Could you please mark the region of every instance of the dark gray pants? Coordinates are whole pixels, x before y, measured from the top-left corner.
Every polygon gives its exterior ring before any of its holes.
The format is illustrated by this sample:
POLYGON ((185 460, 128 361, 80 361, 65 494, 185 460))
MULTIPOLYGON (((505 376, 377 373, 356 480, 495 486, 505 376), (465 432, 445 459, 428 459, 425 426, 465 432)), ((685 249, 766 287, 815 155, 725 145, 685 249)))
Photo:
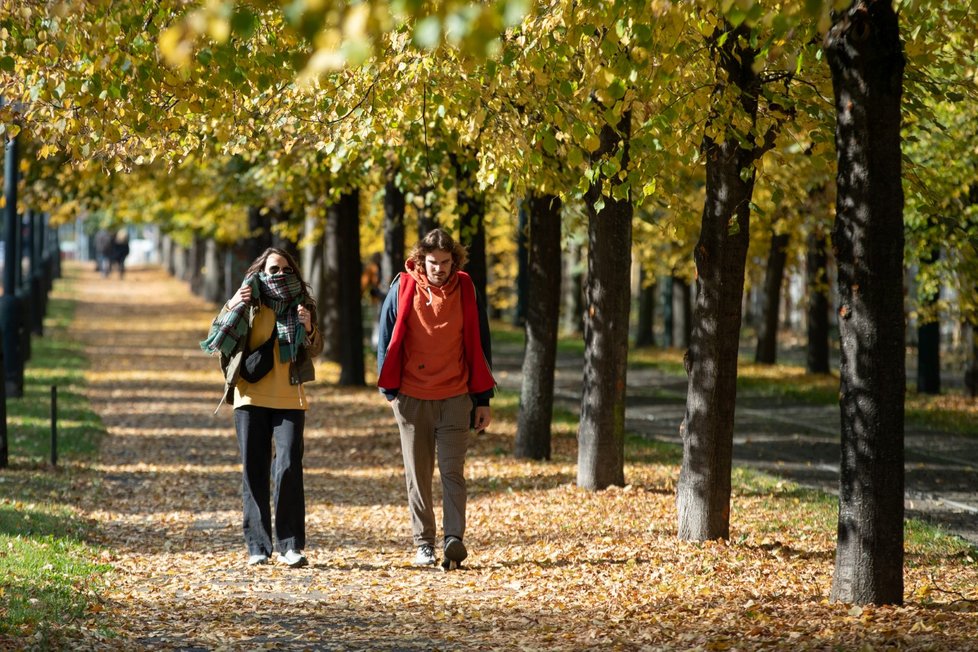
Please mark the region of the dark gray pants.
POLYGON ((305 547, 305 507, 302 462, 305 411, 301 410, 287 410, 253 406, 245 406, 234 410, 234 418, 243 468, 243 530, 249 554, 262 554, 271 555, 273 551, 272 524, 270 505, 270 479, 274 485, 275 530, 279 553, 290 549, 301 550, 305 547), (271 450, 274 441, 274 458, 271 450))
POLYGON ((463 538, 466 522, 465 517, 467 496, 464 474, 464 465, 467 448, 472 401, 468 394, 441 400, 421 400, 399 393, 392 405, 399 428, 414 546, 426 543, 434 545, 436 533, 432 494, 432 483, 436 454, 442 484, 443 496, 443 535, 463 538))

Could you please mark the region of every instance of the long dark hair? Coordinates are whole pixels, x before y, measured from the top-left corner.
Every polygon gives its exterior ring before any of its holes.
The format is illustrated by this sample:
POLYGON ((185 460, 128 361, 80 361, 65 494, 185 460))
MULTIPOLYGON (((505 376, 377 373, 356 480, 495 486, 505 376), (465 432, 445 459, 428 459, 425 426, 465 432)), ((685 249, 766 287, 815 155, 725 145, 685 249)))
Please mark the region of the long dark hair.
POLYGON ((269 247, 262 252, 253 262, 246 272, 246 276, 259 272, 264 271, 267 260, 270 255, 277 254, 286 260, 288 265, 292 268, 303 288, 305 297, 302 303, 307 306, 316 307, 316 301, 313 295, 311 287, 302 277, 301 268, 293 256, 288 252, 282 249, 274 247, 269 247))

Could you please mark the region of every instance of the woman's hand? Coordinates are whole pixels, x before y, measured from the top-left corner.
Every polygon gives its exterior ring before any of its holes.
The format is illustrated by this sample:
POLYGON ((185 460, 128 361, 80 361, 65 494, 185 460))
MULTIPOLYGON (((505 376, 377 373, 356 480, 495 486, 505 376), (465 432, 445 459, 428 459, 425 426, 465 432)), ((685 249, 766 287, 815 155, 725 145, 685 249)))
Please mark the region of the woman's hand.
POLYGON ((236 292, 227 303, 226 305, 229 309, 233 309, 238 305, 242 303, 247 304, 251 302, 252 294, 252 288, 248 285, 242 285, 236 292))
POLYGON ((311 313, 304 305, 299 305, 297 309, 298 313, 298 318, 300 322, 304 327, 307 333, 312 333, 311 320, 311 313))

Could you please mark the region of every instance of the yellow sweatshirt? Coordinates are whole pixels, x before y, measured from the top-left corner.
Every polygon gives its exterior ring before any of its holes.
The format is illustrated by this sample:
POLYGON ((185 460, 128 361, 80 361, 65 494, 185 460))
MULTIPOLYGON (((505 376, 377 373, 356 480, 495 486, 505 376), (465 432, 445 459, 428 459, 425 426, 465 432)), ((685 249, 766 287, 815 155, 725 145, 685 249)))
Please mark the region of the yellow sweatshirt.
MULTIPOLYGON (((234 408, 250 405, 281 409, 307 409, 307 403, 302 385, 291 385, 289 381, 289 362, 280 360, 279 346, 277 339, 274 344, 274 365, 269 373, 255 383, 249 383, 240 377, 234 391, 234 408)), ((268 340, 275 326, 275 312, 263 304, 256 315, 249 335, 248 350, 253 350, 268 340)))

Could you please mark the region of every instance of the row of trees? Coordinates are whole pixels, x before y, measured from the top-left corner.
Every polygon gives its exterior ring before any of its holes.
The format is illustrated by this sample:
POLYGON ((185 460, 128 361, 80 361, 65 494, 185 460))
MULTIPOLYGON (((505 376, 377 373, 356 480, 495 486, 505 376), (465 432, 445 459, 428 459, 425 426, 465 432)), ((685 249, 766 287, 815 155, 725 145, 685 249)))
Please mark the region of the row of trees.
MULTIPOLYGON (((524 198, 528 242, 527 362, 520 415, 519 454, 547 457, 553 373, 561 206, 579 206, 587 227, 584 390, 581 407, 578 484, 590 490, 624 483, 623 431, 629 307, 628 256, 638 242, 649 274, 671 274, 683 258, 695 260, 695 296, 682 464, 677 491, 679 537, 694 540, 728 537, 733 423, 744 276, 751 231, 794 235, 820 253, 830 230, 838 269, 843 450, 835 599, 859 602, 902 601, 903 256, 927 261, 924 288, 947 282, 959 288, 961 314, 976 320, 978 219, 973 216, 976 10, 957 2, 901 2, 899 19, 890 0, 759 3, 752 0, 495 3, 335 2, 210 2, 187 11, 183 1, 58 3, 5 1, 0 28, 0 119, 8 139, 26 131, 33 153, 24 194, 32 204, 65 215, 87 207, 158 222, 184 245, 199 237, 226 244, 246 238, 257 214, 273 214, 282 237, 323 239, 321 265, 345 269, 359 259, 360 197, 381 192, 387 270, 397 269, 405 206, 413 206, 421 223, 450 211, 472 255, 474 279, 486 285, 485 220, 499 194, 524 198)), ((334 332, 356 337, 353 282, 341 280, 332 292, 342 307, 334 332)), ((344 365, 345 382, 362 382, 362 353, 344 365)), ((923 301, 919 313, 940 307, 923 301)))

